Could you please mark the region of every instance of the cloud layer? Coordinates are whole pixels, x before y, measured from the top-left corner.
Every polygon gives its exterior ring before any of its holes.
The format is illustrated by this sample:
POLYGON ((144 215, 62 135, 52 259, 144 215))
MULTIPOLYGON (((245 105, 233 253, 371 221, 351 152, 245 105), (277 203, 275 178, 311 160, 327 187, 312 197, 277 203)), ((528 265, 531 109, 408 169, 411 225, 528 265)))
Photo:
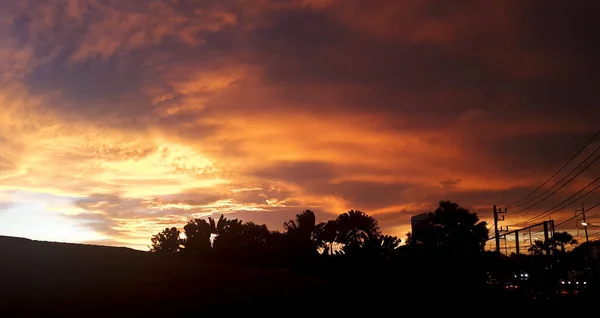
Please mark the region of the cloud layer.
MULTIPOLYGON (((52 0, 44 1, 7 1, 0 15, 0 210, 14 220, 23 209, 59 216, 94 235, 97 241, 143 247, 150 235, 167 226, 183 224, 187 219, 222 213, 266 223, 273 229, 302 209, 314 209, 322 220, 354 208, 377 216, 385 231, 401 236, 409 230, 409 216, 432 209, 439 199, 455 200, 489 219, 492 204, 504 205, 521 197, 539 185, 595 132, 600 115, 594 82, 599 67, 597 33, 592 12, 596 2, 569 4, 562 1, 519 2, 433 1, 291 0, 164 1, 52 0), (14 190, 46 201, 42 208, 15 202, 14 190), (57 206, 47 195, 69 201, 57 206)), ((600 169, 594 167, 546 202, 513 218, 515 223, 550 208, 598 176, 600 169)), ((570 207, 553 216, 560 220, 573 213, 570 207)), ((599 195, 588 197, 591 205, 600 201, 599 195)), ((90 241, 82 236, 71 240, 90 241)))

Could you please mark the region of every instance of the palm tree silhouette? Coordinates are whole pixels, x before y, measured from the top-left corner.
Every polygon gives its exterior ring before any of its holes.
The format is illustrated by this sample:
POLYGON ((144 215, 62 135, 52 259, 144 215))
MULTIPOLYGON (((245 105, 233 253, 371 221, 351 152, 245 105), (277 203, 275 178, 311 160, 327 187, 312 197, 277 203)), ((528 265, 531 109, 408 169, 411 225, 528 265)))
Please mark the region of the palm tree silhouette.
POLYGON ((287 244, 291 257, 296 258, 296 257, 303 258, 310 257, 317 254, 318 241, 315 239, 316 221, 315 213, 309 210, 306 210, 301 213, 296 215, 295 219, 287 221, 284 224, 285 235, 287 244))

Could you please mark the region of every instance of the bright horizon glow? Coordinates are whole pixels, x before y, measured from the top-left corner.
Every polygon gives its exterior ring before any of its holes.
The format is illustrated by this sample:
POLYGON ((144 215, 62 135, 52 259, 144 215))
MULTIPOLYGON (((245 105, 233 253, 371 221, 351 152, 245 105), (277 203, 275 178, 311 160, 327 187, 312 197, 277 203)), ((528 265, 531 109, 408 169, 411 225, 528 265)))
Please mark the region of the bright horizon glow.
POLYGON ((12 207, 5 209, 0 214, 0 235, 22 237, 37 240, 74 243, 84 241, 93 241, 105 239, 106 238, 86 228, 77 222, 63 215, 53 212, 54 208, 48 205, 49 202, 63 201, 62 198, 50 198, 47 196, 40 196, 34 193, 22 192, 17 192, 13 194, 12 207))

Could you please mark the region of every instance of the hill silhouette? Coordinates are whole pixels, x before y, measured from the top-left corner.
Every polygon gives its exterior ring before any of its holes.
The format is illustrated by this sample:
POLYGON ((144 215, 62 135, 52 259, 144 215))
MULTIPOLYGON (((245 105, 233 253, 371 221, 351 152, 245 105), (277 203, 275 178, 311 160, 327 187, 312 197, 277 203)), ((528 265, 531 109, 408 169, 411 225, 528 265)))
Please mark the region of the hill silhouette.
POLYGON ((295 293, 304 290, 303 286, 313 285, 317 280, 290 274, 286 271, 245 268, 229 264, 210 264, 194 259, 186 259, 170 255, 158 255, 126 248, 65 243, 45 242, 13 237, 0 237, 0 309, 3 317, 12 316, 76 317, 105 316, 110 313, 126 314, 130 316, 165 313, 178 313, 193 314, 217 311, 224 306, 252 306, 262 309, 262 303, 289 301, 297 300, 295 293))

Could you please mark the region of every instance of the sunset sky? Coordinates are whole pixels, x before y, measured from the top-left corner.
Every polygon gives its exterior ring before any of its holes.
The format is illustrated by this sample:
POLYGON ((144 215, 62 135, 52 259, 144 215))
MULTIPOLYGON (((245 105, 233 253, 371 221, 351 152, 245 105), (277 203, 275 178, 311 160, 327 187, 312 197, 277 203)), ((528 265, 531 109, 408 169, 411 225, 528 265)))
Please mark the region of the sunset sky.
MULTIPOLYGON (((493 203, 501 207, 526 195, 556 171, 600 128, 599 80, 600 68, 600 33, 597 1, 258 0, 3 0, 0 5, 0 234, 45 240, 128 246, 145 250, 152 235, 168 226, 182 226, 191 218, 221 215, 267 224, 272 231, 304 209, 312 209, 321 221, 355 208, 376 217, 385 233, 402 236, 410 229, 410 216, 434 209, 439 200, 453 200, 479 214, 482 220, 490 220, 493 203)), ((563 200, 600 175, 600 162, 541 205, 510 218, 510 223, 527 219, 563 200)), ((573 215, 580 203, 551 216, 559 222, 573 215)), ((590 206, 600 202, 600 190, 583 201, 590 206)), ((600 146, 600 137, 590 147, 600 146)))

